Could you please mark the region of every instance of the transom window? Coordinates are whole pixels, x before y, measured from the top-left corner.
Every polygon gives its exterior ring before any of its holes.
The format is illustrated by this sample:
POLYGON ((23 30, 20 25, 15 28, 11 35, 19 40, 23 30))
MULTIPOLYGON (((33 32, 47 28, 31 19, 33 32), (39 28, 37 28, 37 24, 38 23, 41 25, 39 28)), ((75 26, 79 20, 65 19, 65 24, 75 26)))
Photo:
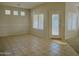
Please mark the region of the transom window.
POLYGON ((18 14, 19 16, 18 11, 13 11, 13 15, 17 15, 18 17, 18 14))
POLYGON ((25 12, 23 11, 21 11, 20 14, 21 16, 25 16, 25 12))
MULTIPOLYGON (((6 9, 8 10, 4 10, 6 16, 7 15, 11 15, 11 11, 13 15, 16 16, 25 16, 26 15, 25 11, 21 11, 15 10, 14 11, 10 10, 6 9), (19 12, 20 12, 20 13, 19 14, 19 12)), ((1 10, 0 9, 0 11, 1 11, 1 10)))
POLYGON ((10 15, 11 13, 11 11, 9 10, 5 10, 5 15, 10 15))

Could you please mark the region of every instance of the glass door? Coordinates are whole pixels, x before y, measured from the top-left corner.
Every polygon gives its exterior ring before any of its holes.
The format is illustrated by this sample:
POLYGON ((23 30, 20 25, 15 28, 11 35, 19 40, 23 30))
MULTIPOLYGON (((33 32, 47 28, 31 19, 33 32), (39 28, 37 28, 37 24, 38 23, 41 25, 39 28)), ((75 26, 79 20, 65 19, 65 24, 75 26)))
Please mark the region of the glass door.
POLYGON ((52 12, 54 11, 50 11, 49 14, 49 37, 52 38, 60 38, 60 31, 61 33, 60 28, 61 30, 60 24, 60 20, 61 16, 59 12, 58 11, 52 12))
POLYGON ((52 33, 50 34, 58 36, 59 34, 59 14, 52 14, 52 33))

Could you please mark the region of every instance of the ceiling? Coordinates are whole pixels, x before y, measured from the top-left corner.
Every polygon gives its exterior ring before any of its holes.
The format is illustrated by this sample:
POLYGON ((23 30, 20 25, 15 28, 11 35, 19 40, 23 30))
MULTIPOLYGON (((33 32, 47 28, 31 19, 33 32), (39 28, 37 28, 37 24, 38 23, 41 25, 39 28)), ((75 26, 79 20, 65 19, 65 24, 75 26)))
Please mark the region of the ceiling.
POLYGON ((79 6, 79 2, 67 2, 67 4, 75 6, 79 7, 77 6, 79 6))
POLYGON ((45 3, 43 2, 0 2, 0 5, 4 5, 9 6, 18 7, 28 9, 30 9, 36 6, 40 6, 38 5, 45 3))
MULTIPOLYGON (((0 2, 0 5, 3 5, 16 7, 28 9, 30 9, 36 6, 40 6, 38 5, 43 4, 46 2, 0 2)), ((79 6, 79 2, 66 2, 75 6, 79 6)))

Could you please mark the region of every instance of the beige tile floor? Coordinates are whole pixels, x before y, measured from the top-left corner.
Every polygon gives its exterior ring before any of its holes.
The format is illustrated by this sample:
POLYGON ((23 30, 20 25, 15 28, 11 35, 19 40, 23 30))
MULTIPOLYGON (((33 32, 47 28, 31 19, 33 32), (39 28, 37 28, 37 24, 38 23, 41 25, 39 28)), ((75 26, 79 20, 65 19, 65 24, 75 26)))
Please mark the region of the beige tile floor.
POLYGON ((66 40, 69 45, 79 54, 79 37, 73 37, 75 38, 68 39, 66 40))
POLYGON ((57 40, 47 39, 49 40, 45 39, 39 38, 35 36, 31 35, 20 35, 16 36, 4 37, 0 37, 0 55, 4 55, 11 56, 9 55, 16 56, 77 56, 78 54, 65 42, 57 40))

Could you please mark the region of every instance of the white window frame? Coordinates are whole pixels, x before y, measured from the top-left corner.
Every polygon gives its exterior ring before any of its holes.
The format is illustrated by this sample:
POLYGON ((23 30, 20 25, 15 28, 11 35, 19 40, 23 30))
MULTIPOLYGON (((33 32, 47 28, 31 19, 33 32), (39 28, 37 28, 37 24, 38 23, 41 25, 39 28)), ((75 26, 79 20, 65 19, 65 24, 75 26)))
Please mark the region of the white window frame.
POLYGON ((68 25, 68 31, 76 31, 77 29, 77 14, 73 13, 70 13, 69 16, 68 23, 67 21, 68 25))
POLYGON ((25 16, 26 15, 24 11, 20 11, 20 15, 23 16, 25 16))
POLYGON ((36 14, 34 15, 33 16, 33 27, 32 25, 33 29, 41 30, 44 30, 44 14, 36 14), (34 20, 35 18, 34 17, 36 16, 37 23, 35 27, 34 20), (42 25, 40 20, 41 18, 39 17, 43 16, 42 19, 42 25))
POLYGON ((32 24, 33 22, 33 27, 34 29, 38 29, 38 15, 34 14, 36 15, 33 15, 33 19, 32 24))
POLYGON ((39 14, 39 20, 38 21, 39 25, 38 23, 38 28, 39 30, 43 30, 44 28, 44 15, 43 14, 39 14), (41 20, 41 21, 40 22, 40 20, 41 20))
POLYGON ((11 15, 11 10, 5 10, 5 15, 11 15))
POLYGON ((15 10, 14 9, 13 14, 14 16, 18 16, 19 15, 19 11, 15 10))

